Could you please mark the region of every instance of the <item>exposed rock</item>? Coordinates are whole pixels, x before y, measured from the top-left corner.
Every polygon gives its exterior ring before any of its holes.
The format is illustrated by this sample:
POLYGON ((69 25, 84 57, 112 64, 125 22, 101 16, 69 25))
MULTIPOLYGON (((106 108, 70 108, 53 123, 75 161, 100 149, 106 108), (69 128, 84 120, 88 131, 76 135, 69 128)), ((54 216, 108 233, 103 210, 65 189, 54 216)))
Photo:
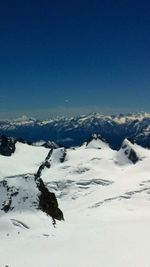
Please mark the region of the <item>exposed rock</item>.
POLYGON ((136 152, 134 144, 129 141, 129 139, 125 139, 123 142, 121 147, 119 151, 118 152, 118 157, 120 164, 122 160, 123 157, 123 162, 126 162, 126 160, 133 163, 134 164, 136 164, 140 159, 136 152))
POLYGON ((6 202, 5 200, 2 206, 2 210, 5 210, 3 211, 7 213, 11 208, 12 198, 10 197, 6 202))
POLYGON ((55 219, 58 220, 64 220, 63 214, 61 210, 59 209, 57 200, 55 194, 49 191, 41 178, 39 178, 35 180, 35 177, 31 175, 27 179, 26 176, 19 176, 12 179, 8 178, 0 182, 0 211, 2 211, 6 213, 13 211, 12 210, 16 211, 21 210, 21 211, 25 210, 29 210, 40 209, 48 215, 52 217, 54 225, 55 223, 55 219))
MULTIPOLYGON (((49 152, 46 158, 44 163, 42 163, 37 172, 35 175, 35 180, 38 188, 40 192, 39 199, 39 208, 48 215, 49 215, 52 217, 54 225, 56 223, 55 220, 55 219, 60 220, 64 220, 64 217, 62 211, 59 209, 57 200, 55 194, 49 191, 45 185, 41 177, 43 171, 45 167, 50 169, 51 165, 49 161, 51 157, 53 152, 53 147, 49 152)), ((66 156, 66 153, 64 149, 64 152, 62 156, 62 163, 66 156)))
POLYGON ((46 160, 45 162, 45 166, 48 168, 50 168, 50 166, 51 166, 49 161, 46 160))
POLYGON ((129 155, 128 154, 129 161, 130 159, 133 163, 134 164, 138 162, 139 160, 139 159, 136 153, 133 149, 131 149, 129 155))
POLYGON ((65 147, 64 150, 63 149, 62 154, 60 158, 60 162, 63 163, 65 160, 67 155, 67 151, 65 147))
POLYGON ((60 220, 64 220, 64 217, 62 211, 59 209, 57 200, 55 194, 50 192, 49 191, 46 187, 42 179, 40 177, 37 181, 37 185, 39 190, 41 193, 39 197, 39 208, 48 215, 50 215, 53 219, 53 220, 55 224, 55 219, 60 220))
POLYGON ((4 156, 11 156, 13 152, 14 153, 15 151, 15 146, 16 140, 14 138, 10 138, 4 135, 3 134, 0 138, 0 154, 4 156))
POLYGON ((45 159, 45 160, 40 166, 36 174, 35 175, 35 179, 37 179, 41 177, 42 173, 42 172, 46 166, 46 168, 50 168, 51 165, 49 161, 53 152, 53 148, 52 150, 51 148, 48 154, 45 159))
POLYGON ((55 142, 51 141, 47 141, 43 143, 42 146, 46 148, 55 149, 59 147, 55 142))
POLYGON ((55 142, 48 140, 49 141, 39 140, 41 141, 33 142, 32 145, 36 146, 40 146, 51 149, 55 149, 59 147, 55 142))

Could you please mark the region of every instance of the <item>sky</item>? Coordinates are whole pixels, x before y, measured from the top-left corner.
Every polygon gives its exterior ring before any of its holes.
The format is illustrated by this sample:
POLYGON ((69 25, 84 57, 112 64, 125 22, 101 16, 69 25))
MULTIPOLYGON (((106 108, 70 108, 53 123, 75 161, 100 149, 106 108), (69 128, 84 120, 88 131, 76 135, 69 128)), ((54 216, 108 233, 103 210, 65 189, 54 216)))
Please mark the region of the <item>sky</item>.
POLYGON ((94 112, 99 112, 105 114, 127 113, 130 112, 143 111, 150 112, 150 0, 145 0, 141 1, 137 0, 93 0, 89 1, 79 0, 62 1, 40 0, 6 0, 0 2, 0 118, 20 116, 24 114, 37 117, 48 117, 58 115, 65 115, 69 116, 94 112))

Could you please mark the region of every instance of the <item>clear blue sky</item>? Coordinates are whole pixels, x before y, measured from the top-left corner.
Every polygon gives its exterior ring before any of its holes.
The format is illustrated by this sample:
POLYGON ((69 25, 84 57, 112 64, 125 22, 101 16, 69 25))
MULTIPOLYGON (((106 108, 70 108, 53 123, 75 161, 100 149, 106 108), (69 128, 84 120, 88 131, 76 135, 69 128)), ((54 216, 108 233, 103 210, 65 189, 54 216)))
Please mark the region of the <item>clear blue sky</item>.
POLYGON ((112 113, 136 111, 150 111, 150 0, 128 0, 93 0, 89 1, 77 0, 73 1, 29 0, 6 0, 0 2, 0 117, 15 116, 23 114, 48 117, 52 114, 56 114, 60 115, 67 114, 87 113, 93 111, 99 111, 102 113, 112 113))

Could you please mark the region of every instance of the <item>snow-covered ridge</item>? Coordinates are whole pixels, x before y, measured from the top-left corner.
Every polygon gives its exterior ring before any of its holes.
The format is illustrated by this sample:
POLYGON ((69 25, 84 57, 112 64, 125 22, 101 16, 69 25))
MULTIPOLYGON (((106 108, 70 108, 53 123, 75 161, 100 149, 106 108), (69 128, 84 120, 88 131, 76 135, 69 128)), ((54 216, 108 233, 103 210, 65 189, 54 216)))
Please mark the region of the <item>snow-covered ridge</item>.
POLYGON ((49 151, 48 149, 41 147, 37 147, 21 143, 16 141, 14 152, 9 156, 5 155, 0 155, 0 167, 1 171, 0 176, 0 212, 11 212, 12 210, 16 212, 20 211, 29 210, 33 211, 36 209, 40 209, 45 212, 53 218, 54 224, 56 219, 61 220, 63 219, 63 215, 61 211, 58 207, 58 203, 54 193, 51 193, 46 187, 42 179, 41 175, 44 168, 50 168, 50 164, 47 163, 53 152, 53 148, 49 151))
MULTIPOLYGON (((33 186, 34 176, 37 180, 41 177, 49 185, 51 185, 51 176, 53 183, 52 188, 54 188, 54 184, 59 185, 57 192, 61 188, 67 190, 69 182, 69 187, 76 184, 77 188, 95 185, 107 185, 111 184, 113 180, 112 178, 114 170, 118 172, 121 166, 129 166, 132 164, 137 164, 150 156, 150 151, 130 142, 129 140, 125 139, 119 151, 112 150, 106 141, 99 136, 95 134, 82 146, 70 149, 60 148, 52 148, 50 149, 16 142, 14 153, 10 156, 6 156, 0 155, 0 182, 9 185, 5 187, 6 192, 9 192, 8 187, 12 188, 17 186, 17 181, 20 183, 19 188, 26 187, 30 181, 31 191, 33 186)), ((17 188, 17 192, 13 192, 15 197, 18 196, 19 190, 23 190, 17 188)), ((3 202, 9 201, 9 198, 3 202)), ((12 193, 13 189, 9 191, 12 193)), ((30 199, 30 196, 26 197, 30 199)), ((25 196, 21 198, 26 198, 25 196)), ((35 204, 36 200, 34 200, 35 204)))
POLYGON ((108 144, 105 139, 103 139, 100 135, 94 134, 93 134, 89 140, 85 143, 87 149, 88 148, 94 148, 101 149, 108 148, 109 145, 108 144))

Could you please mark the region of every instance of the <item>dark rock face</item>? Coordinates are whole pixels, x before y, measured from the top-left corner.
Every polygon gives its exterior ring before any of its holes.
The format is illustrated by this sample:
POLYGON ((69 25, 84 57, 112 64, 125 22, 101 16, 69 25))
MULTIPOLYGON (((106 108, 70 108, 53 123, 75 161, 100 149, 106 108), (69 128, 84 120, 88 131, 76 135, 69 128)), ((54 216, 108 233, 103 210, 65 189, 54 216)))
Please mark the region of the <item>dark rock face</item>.
POLYGON ((13 184, 11 179, 9 178, 4 180, 0 182, 0 196, 1 194, 0 203, 0 211, 2 211, 6 213, 10 212, 13 210, 28 210, 39 209, 46 213, 48 215, 52 217, 54 226, 56 224, 55 220, 64 220, 63 212, 59 209, 57 200, 55 194, 49 191, 41 178, 35 179, 35 177, 31 175, 27 176, 26 175, 24 176, 20 176, 13 178, 13 181, 15 178, 15 187, 13 184))
POLYGON ((123 142, 121 149, 125 152, 124 153, 130 161, 134 164, 136 164, 140 159, 137 154, 135 150, 131 147, 133 143, 133 140, 131 144, 131 140, 127 139, 123 142))
POLYGON ((17 138, 9 137, 5 135, 1 135, 0 138, 0 154, 4 156, 10 156, 14 153, 16 148, 15 145, 18 142, 25 144, 31 145, 32 143, 25 140, 19 137, 20 138, 17 138))
POLYGON ((53 148, 52 150, 51 148, 45 160, 40 166, 36 174, 35 173, 35 178, 36 180, 41 177, 42 173, 42 172, 46 166, 47 169, 48 168, 52 167, 51 166, 50 162, 49 161, 53 152, 53 148))
POLYGON ((60 162, 63 163, 65 161, 67 154, 67 150, 64 148, 62 155, 60 158, 60 162))
POLYGON ((13 208, 11 208, 12 198, 9 198, 8 201, 3 203, 2 211, 3 209, 5 213, 6 213, 13 208))
POLYGON ((38 178, 37 184, 38 188, 41 193, 39 197, 39 208, 48 215, 50 215, 53 219, 53 220, 55 224, 55 219, 60 220, 64 220, 63 214, 61 210, 58 207, 58 203, 55 194, 50 192, 49 191, 46 187, 41 178, 39 180, 38 178))
POLYGON ((129 159, 130 160, 131 160, 133 164, 136 164, 139 160, 139 159, 136 153, 133 149, 131 149, 128 157, 129 159))
MULTIPOLYGON (((54 226, 56 224, 55 219, 58 220, 64 220, 64 217, 62 211, 59 209, 58 204, 56 197, 54 193, 49 191, 45 185, 41 177, 42 176, 42 172, 44 169, 45 168, 49 168, 51 167, 50 160, 51 157, 53 152, 53 148, 51 148, 44 162, 42 163, 37 172, 35 175, 35 181, 40 192, 39 199, 39 208, 48 215, 52 217, 54 226)), ((62 163, 66 156, 66 152, 64 149, 64 152, 62 156, 62 163)))
POLYGON ((4 156, 11 156, 13 152, 14 153, 15 151, 15 143, 16 143, 15 139, 6 137, 7 136, 3 135, 0 137, 0 154, 4 156))
POLYGON ((42 144, 42 146, 46 148, 55 149, 59 147, 55 142, 48 141, 42 144))

